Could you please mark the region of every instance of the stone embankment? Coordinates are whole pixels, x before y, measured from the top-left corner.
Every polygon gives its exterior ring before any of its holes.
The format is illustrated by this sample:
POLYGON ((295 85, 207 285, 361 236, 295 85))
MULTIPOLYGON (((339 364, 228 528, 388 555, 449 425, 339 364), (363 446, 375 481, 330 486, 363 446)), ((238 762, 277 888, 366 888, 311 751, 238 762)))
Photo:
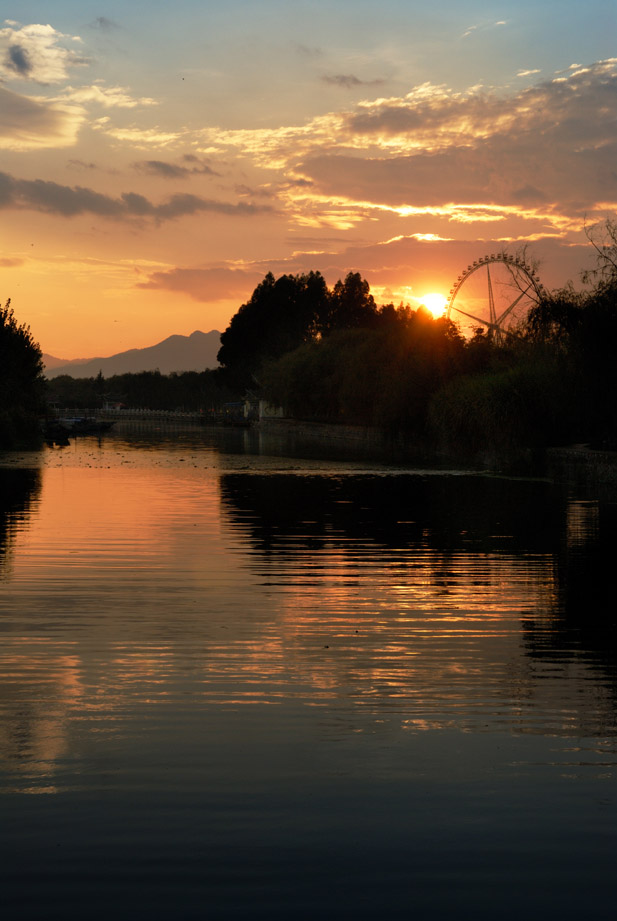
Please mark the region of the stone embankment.
POLYGON ((549 474, 554 478, 580 484, 592 484, 612 490, 617 490, 617 451, 612 451, 592 448, 584 443, 567 446, 547 449, 547 466, 549 474))
POLYGON ((272 417, 264 417, 254 424, 257 429, 267 435, 279 436, 292 441, 296 444, 314 448, 320 448, 334 452, 338 451, 359 456, 399 460, 427 460, 433 453, 423 444, 419 443, 417 438, 413 438, 396 433, 391 434, 376 427, 295 420, 272 417))
POLYGON ((574 445, 548 449, 541 457, 535 452, 521 450, 516 457, 506 457, 485 452, 475 457, 461 457, 455 452, 439 452, 414 438, 398 434, 389 434, 378 428, 275 418, 263 418, 255 426, 266 435, 279 435, 292 440, 295 444, 360 456, 412 462, 431 463, 440 466, 451 464, 474 468, 503 469, 511 468, 530 475, 547 475, 556 480, 601 485, 611 490, 617 490, 617 451, 599 450, 586 445, 574 445))

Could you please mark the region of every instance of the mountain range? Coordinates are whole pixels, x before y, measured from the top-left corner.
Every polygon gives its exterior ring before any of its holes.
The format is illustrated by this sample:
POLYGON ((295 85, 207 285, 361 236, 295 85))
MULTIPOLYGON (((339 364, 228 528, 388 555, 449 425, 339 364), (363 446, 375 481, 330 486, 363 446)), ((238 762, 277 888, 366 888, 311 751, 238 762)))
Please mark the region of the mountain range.
POLYGON ((106 357, 66 360, 43 353, 44 373, 49 380, 65 373, 76 378, 97 376, 101 372, 105 378, 118 374, 157 370, 164 374, 186 371, 201 371, 218 366, 217 353, 220 347, 220 332, 215 329, 207 333, 195 331, 189 336, 173 335, 152 346, 139 349, 132 349, 106 357))

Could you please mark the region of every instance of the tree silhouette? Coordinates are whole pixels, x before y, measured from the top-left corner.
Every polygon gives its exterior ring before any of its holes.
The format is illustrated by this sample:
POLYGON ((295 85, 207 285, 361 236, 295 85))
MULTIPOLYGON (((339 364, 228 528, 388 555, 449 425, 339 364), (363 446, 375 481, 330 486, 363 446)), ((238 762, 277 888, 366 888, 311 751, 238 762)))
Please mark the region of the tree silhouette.
POLYGON ((5 306, 0 308, 0 445, 7 447, 33 440, 38 430, 37 413, 41 411, 45 382, 42 374, 43 368, 40 348, 33 338, 29 327, 24 324, 19 324, 15 318, 11 303, 8 299, 5 306))
POLYGON ((374 325, 377 314, 377 308, 373 297, 370 293, 370 284, 357 273, 349 272, 344 281, 337 281, 331 294, 328 314, 325 326, 322 330, 323 334, 336 329, 346 329, 368 327, 374 325))

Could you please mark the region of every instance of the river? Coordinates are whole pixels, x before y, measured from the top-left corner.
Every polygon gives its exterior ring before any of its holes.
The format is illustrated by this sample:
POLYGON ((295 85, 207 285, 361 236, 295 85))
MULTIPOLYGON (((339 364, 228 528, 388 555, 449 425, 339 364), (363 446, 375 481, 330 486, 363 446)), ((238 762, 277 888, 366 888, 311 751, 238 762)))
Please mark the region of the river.
POLYGON ((0 775, 2 916, 6 919, 343 919, 541 918, 614 918, 614 859, 617 852, 617 676, 614 547, 617 503, 587 486, 455 469, 412 469, 370 461, 308 458, 250 431, 197 430, 84 437, 40 452, 0 455, 0 775))

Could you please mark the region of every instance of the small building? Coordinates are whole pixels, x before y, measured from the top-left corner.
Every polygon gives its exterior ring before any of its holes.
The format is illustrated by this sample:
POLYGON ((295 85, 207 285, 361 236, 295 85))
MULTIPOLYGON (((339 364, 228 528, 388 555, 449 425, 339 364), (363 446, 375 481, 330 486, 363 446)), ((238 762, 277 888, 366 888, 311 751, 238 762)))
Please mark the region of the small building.
POLYGON ((270 403, 266 400, 260 394, 253 391, 247 391, 244 400, 244 419, 251 421, 258 421, 264 418, 280 418, 284 416, 283 408, 270 403))

